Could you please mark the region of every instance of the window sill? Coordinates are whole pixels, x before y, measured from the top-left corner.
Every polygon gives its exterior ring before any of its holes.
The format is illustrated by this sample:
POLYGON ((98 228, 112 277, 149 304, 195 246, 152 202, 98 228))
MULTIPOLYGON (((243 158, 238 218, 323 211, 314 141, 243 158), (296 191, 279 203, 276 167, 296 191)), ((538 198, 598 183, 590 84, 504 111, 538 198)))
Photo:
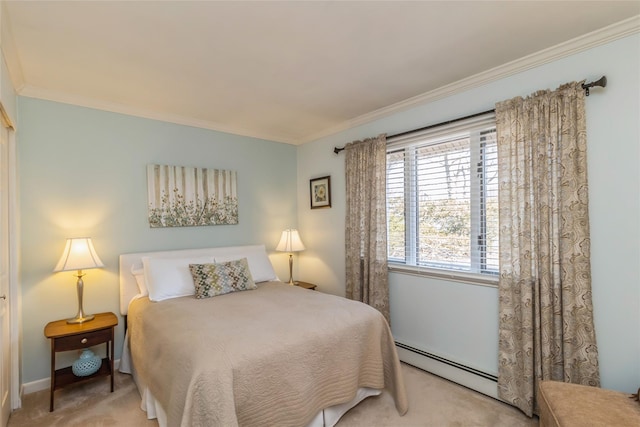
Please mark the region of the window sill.
POLYGON ((412 275, 457 282, 474 285, 492 287, 497 287, 499 277, 490 275, 469 273, 452 271, 429 268, 409 266, 389 263, 388 268, 389 272, 412 275))

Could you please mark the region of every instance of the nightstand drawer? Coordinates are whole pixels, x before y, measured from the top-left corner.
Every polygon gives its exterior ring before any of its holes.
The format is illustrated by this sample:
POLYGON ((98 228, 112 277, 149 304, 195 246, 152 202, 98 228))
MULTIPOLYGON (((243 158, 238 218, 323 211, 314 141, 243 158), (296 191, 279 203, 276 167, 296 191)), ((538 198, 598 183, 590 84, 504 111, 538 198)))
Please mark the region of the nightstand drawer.
POLYGON ((80 349, 93 346, 99 344, 104 343, 111 340, 112 328, 95 331, 64 337, 56 338, 54 347, 55 351, 64 351, 80 349))

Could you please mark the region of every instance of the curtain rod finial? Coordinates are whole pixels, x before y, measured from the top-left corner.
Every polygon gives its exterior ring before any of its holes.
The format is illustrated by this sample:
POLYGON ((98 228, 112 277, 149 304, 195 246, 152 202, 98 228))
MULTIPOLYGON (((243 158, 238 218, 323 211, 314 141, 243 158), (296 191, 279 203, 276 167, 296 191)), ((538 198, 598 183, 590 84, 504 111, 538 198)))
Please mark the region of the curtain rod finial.
POLYGON ((583 82, 582 87, 585 91, 585 96, 589 96, 590 92, 590 88, 596 86, 606 88, 607 80, 606 76, 602 76, 599 80, 589 83, 584 84, 583 82))

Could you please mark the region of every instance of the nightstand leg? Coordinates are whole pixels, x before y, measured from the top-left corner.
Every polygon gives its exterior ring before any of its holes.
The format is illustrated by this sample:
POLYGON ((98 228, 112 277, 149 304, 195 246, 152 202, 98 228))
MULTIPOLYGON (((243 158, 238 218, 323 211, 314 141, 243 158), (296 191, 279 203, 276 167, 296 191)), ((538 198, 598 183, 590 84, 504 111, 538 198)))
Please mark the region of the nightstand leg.
POLYGON ((51 375, 50 398, 50 412, 53 412, 54 408, 54 402, 55 380, 55 350, 54 341, 56 341, 52 339, 51 342, 51 375))
POLYGON ((107 348, 109 356, 110 361, 111 377, 111 392, 115 391, 114 390, 114 328, 111 328, 111 341, 107 343, 107 348))

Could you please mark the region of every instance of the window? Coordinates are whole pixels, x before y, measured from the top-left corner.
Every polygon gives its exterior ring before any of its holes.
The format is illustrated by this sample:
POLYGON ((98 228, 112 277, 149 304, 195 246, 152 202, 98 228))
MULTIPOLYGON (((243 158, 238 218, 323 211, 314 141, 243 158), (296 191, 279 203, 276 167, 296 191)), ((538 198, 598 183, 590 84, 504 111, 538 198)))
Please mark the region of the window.
POLYGON ((429 128, 389 139, 387 153, 387 200, 388 260, 391 268, 403 267, 446 270, 450 273, 456 272, 494 275, 498 274, 498 181, 495 115, 490 113, 429 128))

